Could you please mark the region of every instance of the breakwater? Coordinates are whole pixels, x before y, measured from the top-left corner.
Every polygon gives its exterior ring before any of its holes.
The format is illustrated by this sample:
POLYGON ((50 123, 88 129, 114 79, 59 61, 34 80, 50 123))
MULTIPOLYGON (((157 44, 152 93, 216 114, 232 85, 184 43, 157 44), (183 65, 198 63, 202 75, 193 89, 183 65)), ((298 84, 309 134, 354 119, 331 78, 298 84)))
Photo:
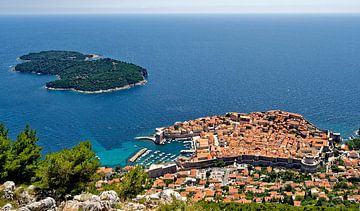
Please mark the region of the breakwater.
POLYGON ((146 148, 143 148, 141 149, 132 156, 129 160, 129 162, 133 163, 134 162, 149 149, 146 148))

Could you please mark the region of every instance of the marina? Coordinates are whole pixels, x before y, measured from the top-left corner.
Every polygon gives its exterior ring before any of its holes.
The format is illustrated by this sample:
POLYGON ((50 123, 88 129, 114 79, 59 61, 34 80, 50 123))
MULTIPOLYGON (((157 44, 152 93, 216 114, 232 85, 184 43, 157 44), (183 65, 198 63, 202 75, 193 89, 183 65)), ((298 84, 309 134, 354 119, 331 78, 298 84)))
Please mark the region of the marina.
MULTIPOLYGON (((145 168, 149 168, 151 164, 156 164, 172 162, 176 160, 178 156, 187 156, 191 155, 194 151, 194 147, 193 142, 191 138, 186 138, 188 139, 168 139, 164 141, 164 144, 169 145, 175 144, 179 145, 179 144, 183 147, 177 151, 167 152, 162 150, 161 147, 165 145, 157 145, 161 148, 156 150, 152 150, 145 148, 140 149, 137 153, 136 153, 128 160, 131 165, 139 165, 145 168)), ((144 136, 140 137, 135 138, 138 140, 150 140, 151 136, 144 136)))

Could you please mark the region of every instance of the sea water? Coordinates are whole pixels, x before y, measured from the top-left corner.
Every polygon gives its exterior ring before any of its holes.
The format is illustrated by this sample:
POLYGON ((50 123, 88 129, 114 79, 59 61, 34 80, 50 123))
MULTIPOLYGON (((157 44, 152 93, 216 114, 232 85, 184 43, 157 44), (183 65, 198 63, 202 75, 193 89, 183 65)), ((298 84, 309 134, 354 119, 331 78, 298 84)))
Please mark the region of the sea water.
POLYGON ((151 142, 133 140, 137 136, 152 134, 155 128, 170 125, 177 121, 182 121, 210 115, 222 115, 230 111, 247 112, 279 109, 299 113, 321 128, 339 132, 346 138, 360 126, 360 16, 354 15, 168 15, 119 15, 117 16, 0 16, 0 121, 8 125, 12 139, 28 124, 37 131, 44 154, 73 146, 83 140, 90 140, 100 158, 103 165, 125 165, 129 156, 143 147, 168 153, 178 153, 184 146, 177 142, 163 146, 155 145, 151 142), (42 76, 12 72, 9 67, 17 63, 16 58, 27 53, 53 49, 60 50, 73 50, 85 53, 93 53, 137 64, 146 68, 149 72, 148 83, 144 86, 137 87, 127 90, 103 94, 83 94, 67 91, 49 91, 43 88, 45 83, 56 78, 52 76, 42 76))

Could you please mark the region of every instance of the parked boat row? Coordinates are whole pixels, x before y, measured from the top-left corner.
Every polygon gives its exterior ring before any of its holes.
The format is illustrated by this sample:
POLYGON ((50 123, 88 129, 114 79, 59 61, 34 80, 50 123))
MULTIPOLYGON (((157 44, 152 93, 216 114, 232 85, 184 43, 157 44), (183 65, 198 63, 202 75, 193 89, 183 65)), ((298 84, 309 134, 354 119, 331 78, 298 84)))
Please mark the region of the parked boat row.
POLYGON ((163 163, 168 162, 172 162, 176 159, 178 155, 177 154, 161 152, 160 150, 155 150, 157 151, 148 151, 148 153, 142 155, 144 156, 140 156, 138 160, 137 159, 136 164, 140 165, 144 167, 148 167, 152 164, 163 163))
MULTIPOLYGON (((150 166, 152 164, 171 162, 175 161, 177 157, 181 154, 181 155, 186 156, 191 155, 194 151, 193 149, 195 148, 193 139, 191 138, 184 138, 180 139, 175 139, 167 140, 164 142, 169 144, 175 142, 180 143, 183 145, 183 149, 176 153, 169 153, 158 150, 153 151, 146 148, 143 148, 130 158, 129 161, 133 164, 142 166, 146 168, 150 166)), ((144 139, 148 137, 146 137, 139 137, 136 139, 144 139)))

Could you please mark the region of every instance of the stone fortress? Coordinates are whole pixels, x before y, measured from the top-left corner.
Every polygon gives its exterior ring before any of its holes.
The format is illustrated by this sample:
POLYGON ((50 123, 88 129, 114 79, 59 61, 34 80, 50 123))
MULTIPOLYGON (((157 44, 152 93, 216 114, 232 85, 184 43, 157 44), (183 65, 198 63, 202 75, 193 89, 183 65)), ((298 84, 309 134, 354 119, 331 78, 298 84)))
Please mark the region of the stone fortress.
POLYGON ((177 139, 190 138, 193 142, 193 153, 190 157, 180 156, 176 162, 179 167, 183 169, 204 168, 237 163, 246 163, 258 166, 274 166, 294 168, 307 172, 316 172, 321 164, 324 160, 325 154, 332 154, 332 143, 340 138, 338 134, 334 134, 326 130, 321 130, 307 120, 301 115, 294 113, 277 110, 262 112, 242 113, 232 112, 228 113, 224 116, 216 116, 200 118, 193 120, 182 122, 178 122, 171 126, 157 131, 155 142, 161 144, 170 139, 177 139))

